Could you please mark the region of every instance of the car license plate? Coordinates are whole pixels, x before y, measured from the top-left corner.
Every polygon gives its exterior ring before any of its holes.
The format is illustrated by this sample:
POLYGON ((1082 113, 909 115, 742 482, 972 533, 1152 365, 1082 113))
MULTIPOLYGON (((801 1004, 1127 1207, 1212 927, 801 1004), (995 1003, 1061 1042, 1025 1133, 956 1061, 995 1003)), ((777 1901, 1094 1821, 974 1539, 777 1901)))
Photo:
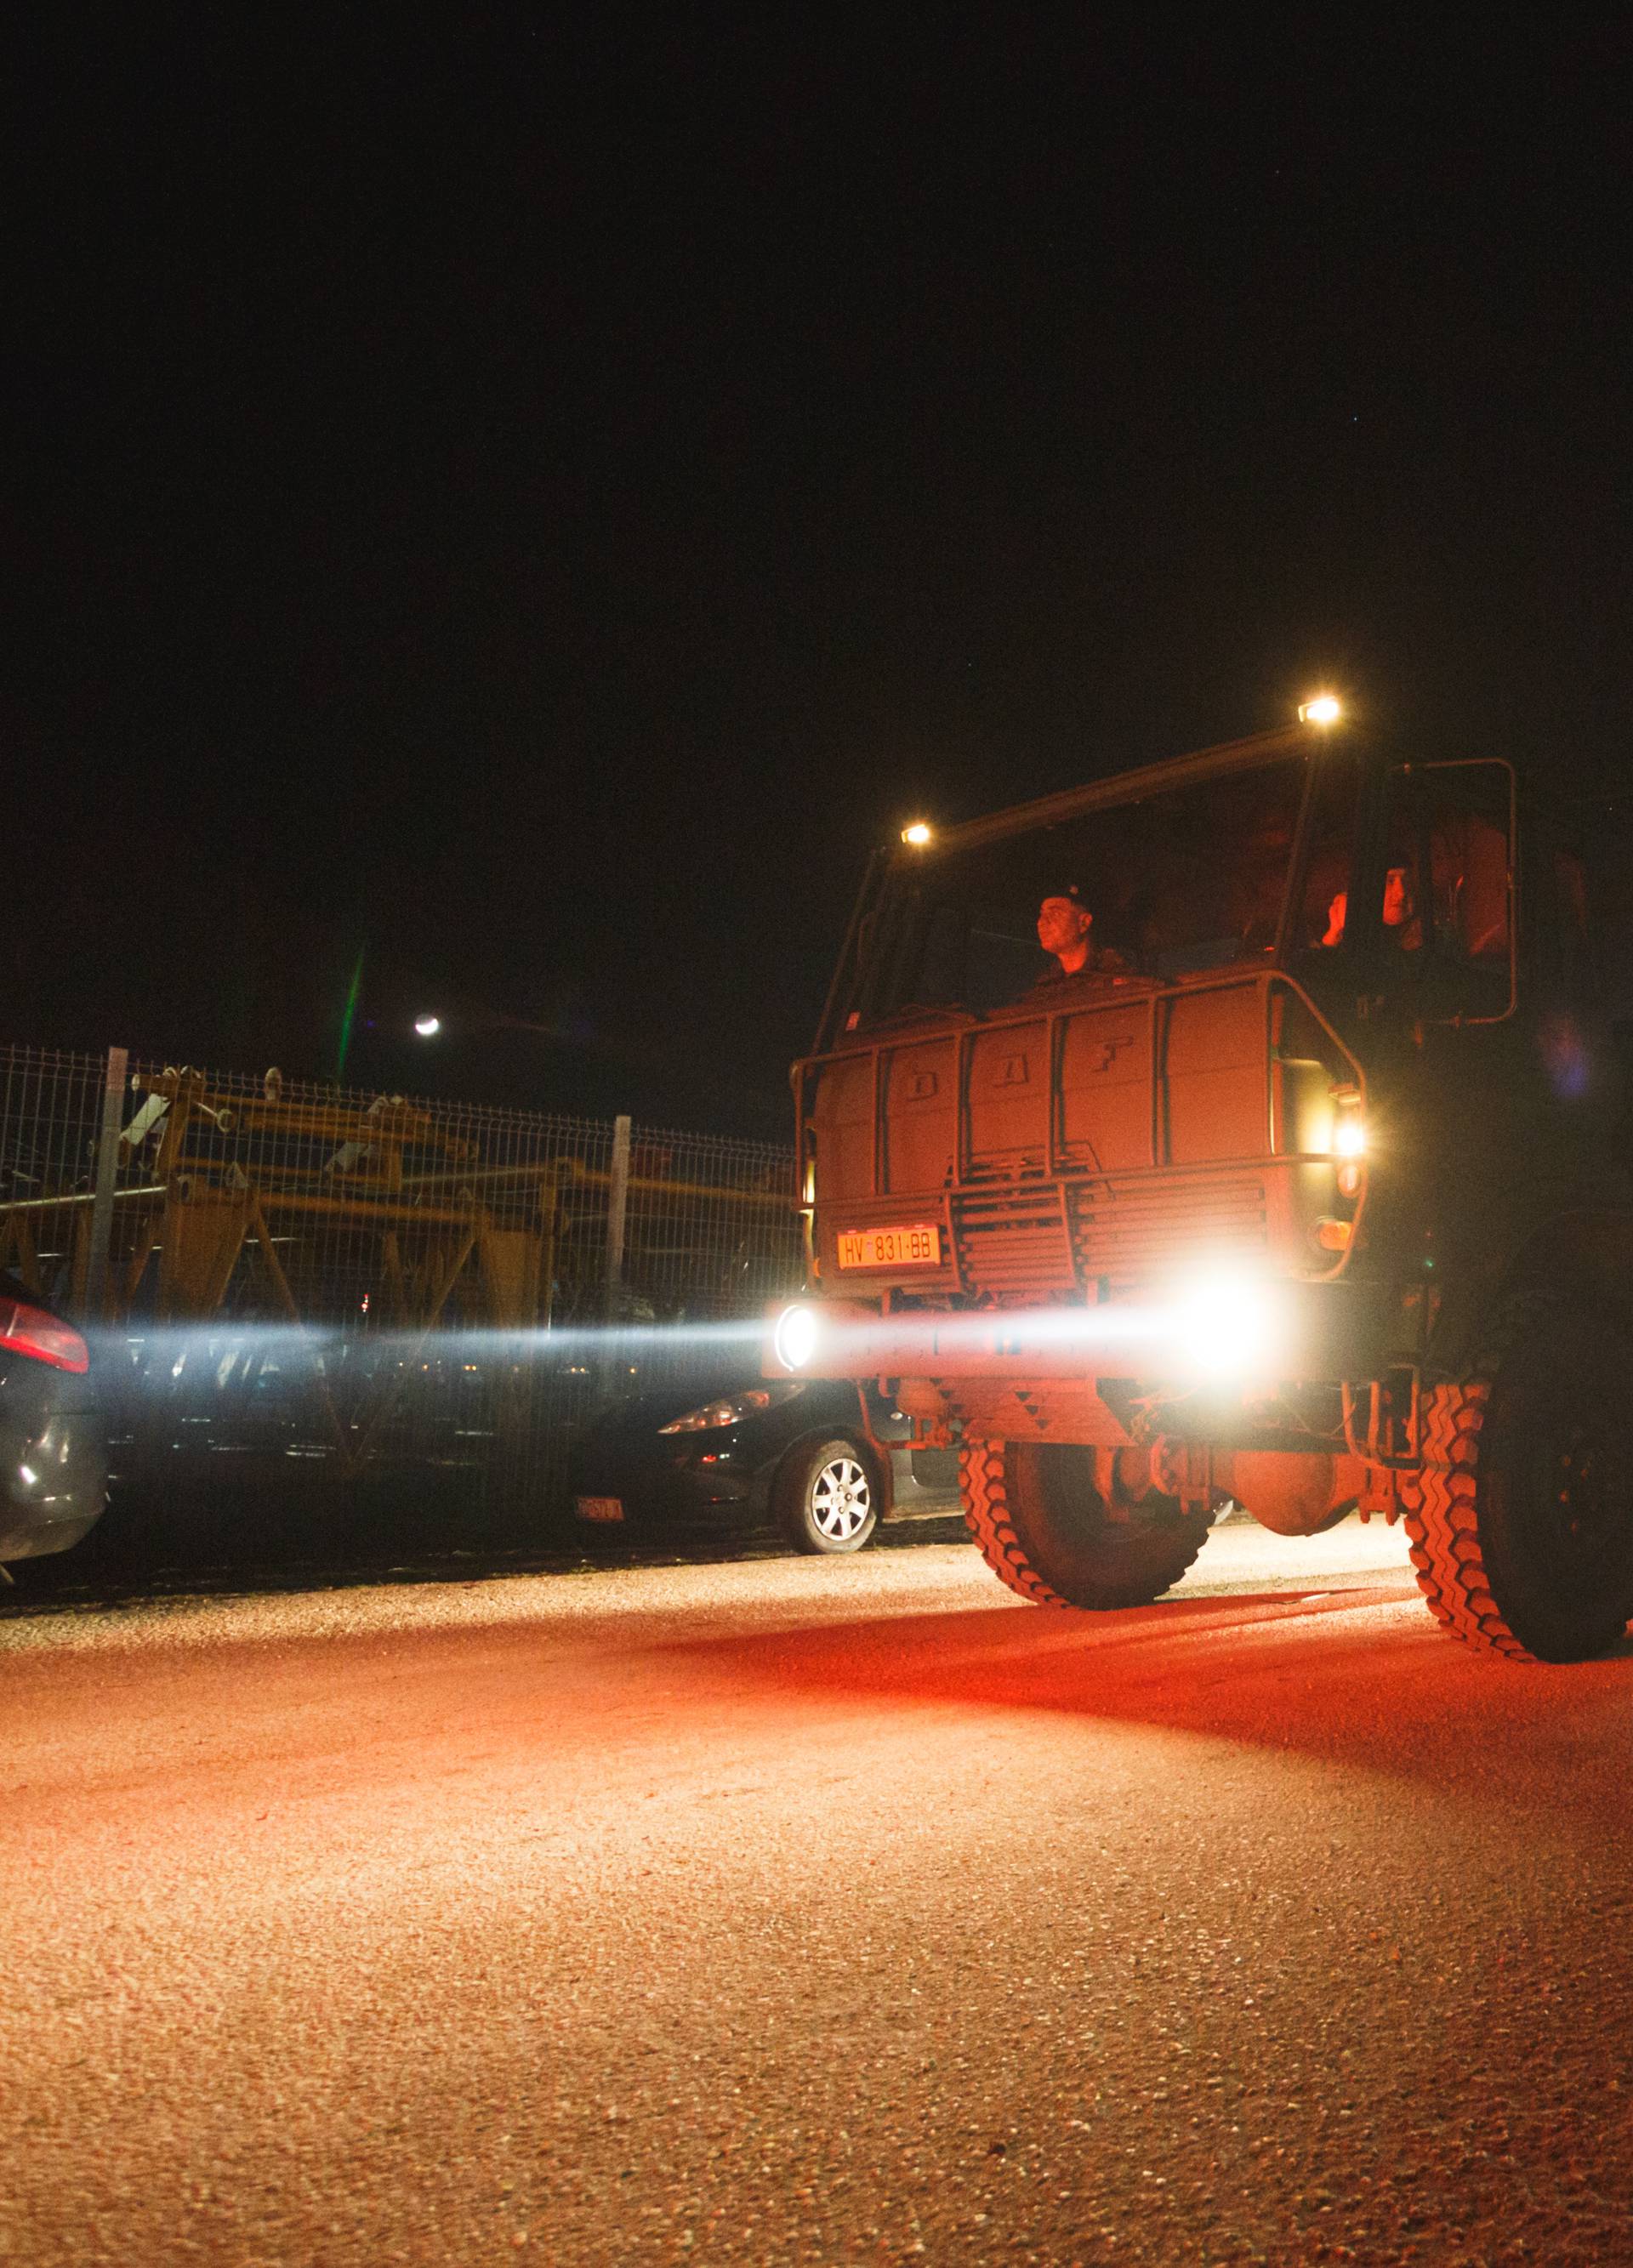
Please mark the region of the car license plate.
POLYGON ((587 1521, 601 1522, 621 1521, 624 1517, 622 1501, 615 1498, 579 1496, 576 1499, 576 1510, 579 1517, 587 1521))
POLYGON ((935 1224, 918 1224, 910 1226, 840 1232, 838 1240, 838 1259, 840 1269, 878 1268, 940 1264, 940 1231, 935 1224))

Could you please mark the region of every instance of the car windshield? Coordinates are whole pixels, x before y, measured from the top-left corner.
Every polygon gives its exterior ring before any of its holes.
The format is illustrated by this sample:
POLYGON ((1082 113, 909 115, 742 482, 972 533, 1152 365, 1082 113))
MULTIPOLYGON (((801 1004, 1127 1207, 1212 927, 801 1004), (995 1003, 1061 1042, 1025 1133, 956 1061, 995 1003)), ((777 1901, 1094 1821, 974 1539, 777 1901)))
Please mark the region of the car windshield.
POLYGON ((1275 949, 1287 886, 1304 764, 1295 757, 1260 769, 1188 784, 970 849, 928 854, 921 865, 904 865, 894 900, 886 905, 864 977, 861 1011, 852 1021, 872 1025, 918 1008, 962 1007, 980 1014, 1016 1001, 1040 985, 1082 980, 1164 980, 1270 958, 1275 949), (1039 939, 1039 913, 1048 900, 1061 901, 1046 918, 1048 952, 1039 939))

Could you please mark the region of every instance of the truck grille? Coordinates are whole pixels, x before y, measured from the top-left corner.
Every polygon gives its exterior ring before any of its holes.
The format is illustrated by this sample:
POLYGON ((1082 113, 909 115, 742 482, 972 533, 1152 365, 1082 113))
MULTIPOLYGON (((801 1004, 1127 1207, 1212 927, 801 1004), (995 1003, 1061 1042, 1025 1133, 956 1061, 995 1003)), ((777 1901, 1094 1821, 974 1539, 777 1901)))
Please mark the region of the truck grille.
POLYGON ((1111 1184, 1097 1180, 1070 1185, 1063 1194, 1055 1183, 964 1190, 954 1198, 953 1222, 959 1273, 966 1289, 1007 1301, 1048 1296, 1083 1286, 1093 1298, 1097 1285, 1114 1298, 1203 1261, 1239 1262, 1263 1255, 1267 1239, 1266 1185, 1261 1174, 1213 1175, 1167 1174, 1111 1184))
POLYGON ((1003 1297, 1072 1288, 1076 1281, 1065 1227, 1059 1189, 1053 1183, 1021 1191, 1013 1186, 964 1194, 955 1201, 955 1234, 960 1277, 967 1288, 1003 1297))
POLYGON ((1267 1241, 1266 1190, 1262 1176, 1249 1174, 1223 1178, 1173 1176, 1113 1186, 1102 1182, 1078 1183, 1068 1194, 1073 1246, 1083 1278, 1089 1285, 1104 1281, 1112 1295, 1201 1260, 1241 1261, 1262 1255, 1267 1241))

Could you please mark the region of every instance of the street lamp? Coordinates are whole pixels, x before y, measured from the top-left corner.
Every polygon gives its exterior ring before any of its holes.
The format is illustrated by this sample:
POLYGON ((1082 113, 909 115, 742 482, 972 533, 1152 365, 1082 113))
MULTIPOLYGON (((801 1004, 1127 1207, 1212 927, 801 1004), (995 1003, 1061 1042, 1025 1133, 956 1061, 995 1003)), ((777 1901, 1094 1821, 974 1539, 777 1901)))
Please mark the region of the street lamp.
MULTIPOLYGON (((457 1016, 450 1035, 488 1035, 501 1031, 518 1031, 536 1034, 550 1039, 561 1040, 573 1036, 558 1024, 530 1021, 501 1012, 483 1010, 469 1016, 457 1016)), ((442 1035, 447 1030, 440 1016, 427 1012, 415 1018, 412 1029, 421 1039, 431 1039, 442 1035)))

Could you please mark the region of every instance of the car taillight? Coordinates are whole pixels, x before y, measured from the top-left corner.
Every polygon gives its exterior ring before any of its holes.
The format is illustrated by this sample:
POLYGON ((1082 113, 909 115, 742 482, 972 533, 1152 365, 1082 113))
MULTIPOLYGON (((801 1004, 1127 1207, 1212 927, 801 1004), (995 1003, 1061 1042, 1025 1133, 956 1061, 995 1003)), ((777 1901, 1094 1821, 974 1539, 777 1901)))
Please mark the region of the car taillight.
POLYGON ((22 1304, 0 1303, 0 1353, 18 1353, 65 1371, 82 1373, 89 1369, 89 1355, 85 1341, 74 1329, 48 1313, 22 1304))

